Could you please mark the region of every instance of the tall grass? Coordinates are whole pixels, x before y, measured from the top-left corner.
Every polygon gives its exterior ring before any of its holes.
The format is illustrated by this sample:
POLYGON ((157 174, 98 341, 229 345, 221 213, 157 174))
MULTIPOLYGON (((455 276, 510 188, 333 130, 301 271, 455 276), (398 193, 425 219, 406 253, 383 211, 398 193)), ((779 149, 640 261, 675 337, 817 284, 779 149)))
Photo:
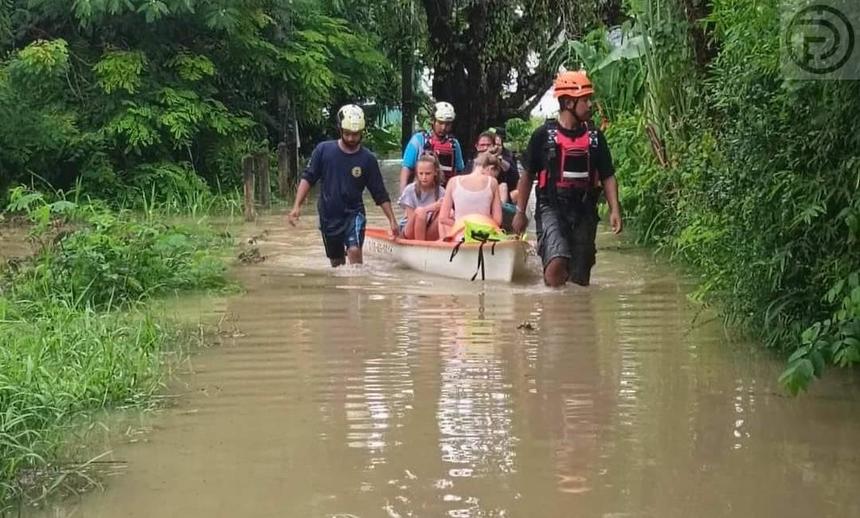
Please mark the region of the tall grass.
MULTIPOLYGON (((61 304, 41 304, 39 314, 16 320, 4 319, 0 328, 0 384, 0 434, 0 510, 4 501, 29 489, 23 477, 51 464, 62 446, 65 434, 80 413, 107 407, 145 404, 162 386, 164 379, 162 365, 165 353, 174 349, 178 331, 139 312, 103 313, 84 307, 68 306, 61 304)), ((28 481, 47 483, 28 475, 28 481)))
POLYGON ((188 163, 159 162, 154 164, 145 164, 137 167, 122 177, 121 181, 111 177, 111 182, 100 182, 90 179, 86 182, 78 182, 75 189, 76 193, 104 200, 115 210, 129 210, 157 217, 180 215, 196 218, 217 214, 228 214, 232 216, 242 211, 241 192, 237 189, 224 191, 218 183, 214 192, 188 163))
POLYGON ((84 206, 65 200, 50 203, 40 194, 18 190, 13 192, 11 207, 28 214, 43 245, 37 255, 22 264, 9 265, 0 275, 0 511, 13 497, 22 495, 35 480, 32 474, 42 472, 55 460, 70 427, 81 413, 127 405, 146 405, 161 387, 165 378, 164 361, 183 344, 181 329, 153 317, 147 311, 146 301, 156 294, 193 289, 217 288, 225 286, 225 264, 216 254, 225 243, 210 232, 132 219, 128 212, 115 213, 97 205, 84 206))
MULTIPOLYGON (((777 4, 750 0, 714 0, 709 18, 720 50, 702 78, 693 77, 699 95, 694 105, 668 100, 659 104, 670 111, 660 119, 683 132, 668 132, 672 159, 666 167, 658 166, 648 152, 649 142, 643 129, 656 112, 651 101, 662 99, 662 79, 656 84, 649 78, 644 111, 617 122, 607 133, 618 165, 623 202, 641 237, 698 269, 703 279, 695 295, 702 300, 718 301, 729 325, 748 331, 788 357, 788 365, 780 380, 789 393, 803 390, 830 365, 847 366, 860 364, 860 164, 860 137, 855 124, 860 115, 860 87, 856 81, 793 81, 780 71, 780 18, 777 4)), ((688 60, 688 51, 680 47, 674 58, 664 62, 660 56, 673 50, 647 47, 649 77, 660 78, 673 69, 676 59, 688 60)), ((655 17, 648 34, 677 23, 655 17)))
POLYGON ((697 98, 694 54, 690 37, 689 24, 683 14, 684 7, 679 0, 629 0, 630 11, 636 21, 636 29, 642 37, 640 41, 642 48, 642 61, 645 72, 644 112, 650 124, 655 128, 656 134, 670 146, 676 143, 682 146, 688 135, 689 126, 687 117, 697 98))

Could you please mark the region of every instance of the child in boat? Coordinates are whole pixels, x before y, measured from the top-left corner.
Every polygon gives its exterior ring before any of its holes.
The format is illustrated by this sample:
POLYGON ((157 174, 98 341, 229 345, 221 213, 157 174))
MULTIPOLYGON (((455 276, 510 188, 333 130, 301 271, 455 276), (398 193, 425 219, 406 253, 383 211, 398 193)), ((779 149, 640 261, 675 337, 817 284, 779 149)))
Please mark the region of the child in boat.
POLYGON ((499 157, 487 152, 479 154, 475 159, 472 171, 468 174, 453 177, 449 182, 442 202, 439 220, 439 236, 444 239, 454 237, 450 235, 456 227, 455 223, 470 214, 478 214, 489 217, 499 226, 502 220, 501 202, 497 180, 493 176, 491 169, 501 167, 499 157))
POLYGON ((516 213, 516 204, 511 202, 511 198, 509 194, 509 185, 501 178, 501 170, 504 165, 503 159, 499 153, 489 150, 490 154, 499 158, 500 163, 500 167, 483 167, 483 173, 494 178, 498 183, 498 187, 499 197, 501 201, 502 213, 502 217, 501 228, 508 232, 512 230, 512 221, 513 217, 516 213))
POLYGON ((437 158, 431 154, 425 154, 418 158, 416 165, 415 180, 405 188, 399 200, 399 204, 405 211, 405 220, 402 227, 402 234, 406 239, 438 241, 438 218, 445 190, 441 185, 442 177, 441 167, 437 158))

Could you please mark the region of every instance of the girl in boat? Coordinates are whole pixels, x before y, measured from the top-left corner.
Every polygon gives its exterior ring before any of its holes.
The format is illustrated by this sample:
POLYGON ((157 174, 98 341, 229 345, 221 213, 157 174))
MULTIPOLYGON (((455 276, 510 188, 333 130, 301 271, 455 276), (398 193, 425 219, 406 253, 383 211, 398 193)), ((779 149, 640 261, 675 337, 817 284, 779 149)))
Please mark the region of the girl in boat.
POLYGON ((433 154, 424 154, 418 158, 416 165, 415 181, 406 186, 399 200, 400 206, 404 209, 406 216, 402 228, 402 237, 412 240, 433 241, 439 239, 438 228, 438 219, 445 190, 441 185, 442 175, 440 163, 433 154))
POLYGON ((471 215, 480 215, 488 217, 499 227, 502 220, 502 211, 498 183, 491 171, 486 169, 501 167, 499 158, 491 153, 485 152, 480 154, 475 158, 473 170, 468 174, 453 177, 449 182, 442 202, 439 220, 439 237, 444 238, 455 238, 461 227, 462 218, 471 215))

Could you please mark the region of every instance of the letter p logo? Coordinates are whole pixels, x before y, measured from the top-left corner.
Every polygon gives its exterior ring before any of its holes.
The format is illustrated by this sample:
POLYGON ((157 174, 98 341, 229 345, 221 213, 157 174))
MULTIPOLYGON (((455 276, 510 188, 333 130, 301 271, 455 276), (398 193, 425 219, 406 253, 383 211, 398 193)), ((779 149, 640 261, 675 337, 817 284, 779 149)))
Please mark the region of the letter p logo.
POLYGON ((799 6, 796 2, 790 7, 784 4, 783 9, 784 30, 783 35, 783 70, 790 79, 857 79, 858 67, 858 59, 856 49, 856 17, 845 7, 850 7, 848 3, 835 2, 825 3, 818 1, 812 3, 803 2, 799 6))

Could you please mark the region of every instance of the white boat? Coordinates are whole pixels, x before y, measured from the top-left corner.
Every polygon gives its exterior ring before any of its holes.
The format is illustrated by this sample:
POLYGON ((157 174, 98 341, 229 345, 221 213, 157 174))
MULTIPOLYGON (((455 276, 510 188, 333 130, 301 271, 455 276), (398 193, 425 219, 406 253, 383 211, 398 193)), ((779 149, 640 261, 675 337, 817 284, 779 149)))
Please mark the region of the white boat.
POLYGON ((484 244, 462 243, 454 253, 457 242, 443 241, 421 241, 390 237, 387 229, 368 227, 366 231, 364 251, 369 254, 386 257, 415 270, 447 277, 470 280, 481 280, 483 271, 483 280, 511 282, 514 277, 526 273, 528 242, 523 240, 510 240, 484 244), (480 267, 479 259, 483 253, 483 268, 480 267))

